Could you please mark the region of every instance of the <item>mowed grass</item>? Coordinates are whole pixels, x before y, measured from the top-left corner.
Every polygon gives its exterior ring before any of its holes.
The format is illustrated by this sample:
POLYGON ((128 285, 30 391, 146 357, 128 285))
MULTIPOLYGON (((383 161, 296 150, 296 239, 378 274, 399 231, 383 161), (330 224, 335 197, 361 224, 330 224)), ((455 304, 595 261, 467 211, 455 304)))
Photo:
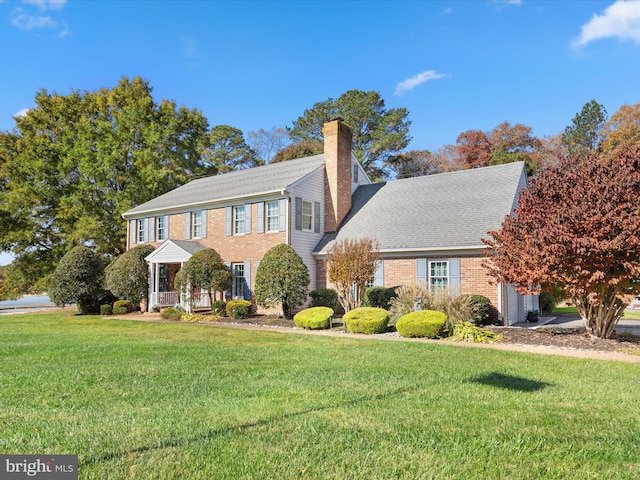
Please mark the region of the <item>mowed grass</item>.
MULTIPOLYGON (((578 314, 577 307, 565 306, 563 307, 554 307, 552 314, 578 314)), ((622 319, 635 320, 640 319, 640 311, 632 311, 628 310, 624 312, 622 319)))
POLYGON ((639 365, 420 343, 356 339, 250 331, 208 326, 109 320, 66 313, 0 316, 0 453, 78 453, 80 479, 423 479, 640 478, 639 365))

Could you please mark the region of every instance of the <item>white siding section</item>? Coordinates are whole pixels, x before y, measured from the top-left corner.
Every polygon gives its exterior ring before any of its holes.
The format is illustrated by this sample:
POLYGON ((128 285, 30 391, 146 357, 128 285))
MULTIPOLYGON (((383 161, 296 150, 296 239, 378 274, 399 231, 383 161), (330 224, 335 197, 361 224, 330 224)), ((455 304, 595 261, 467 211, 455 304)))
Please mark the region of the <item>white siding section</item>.
MULTIPOLYGON (((367 185, 372 183, 362 167, 353 154, 352 157, 352 165, 359 169, 358 178, 358 182, 352 182, 352 187, 351 189, 353 194, 357 188, 361 185, 367 185)), ((353 179, 353 174, 352 177, 353 179)))
POLYGON ((177 263, 186 262, 191 256, 191 254, 169 240, 168 240, 159 247, 146 258, 147 262, 152 263, 177 263))
MULTIPOLYGON (((315 259, 311 254, 315 247, 322 237, 324 232, 324 169, 319 169, 314 172, 289 190, 291 197, 300 197, 305 201, 320 202, 320 232, 316 233, 312 231, 296 230, 291 223, 291 246, 300 255, 308 269, 310 278, 309 290, 316 290, 316 263, 315 259)), ((295 202, 291 201, 292 214, 292 218, 295 218, 295 202)))

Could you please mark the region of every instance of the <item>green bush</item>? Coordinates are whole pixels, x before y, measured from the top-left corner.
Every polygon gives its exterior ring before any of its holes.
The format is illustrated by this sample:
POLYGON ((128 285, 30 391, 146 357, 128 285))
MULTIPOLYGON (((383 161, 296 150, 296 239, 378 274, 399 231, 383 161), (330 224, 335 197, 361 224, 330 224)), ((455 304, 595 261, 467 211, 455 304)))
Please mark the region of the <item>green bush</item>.
POLYGON ((253 305, 250 301, 244 300, 238 299, 240 300, 231 300, 227 303, 225 308, 227 316, 236 319, 240 319, 245 318, 251 313, 253 305))
POLYGON ((118 308, 124 307, 126 311, 125 313, 130 313, 134 311, 134 307, 131 301, 127 300, 117 300, 113 305, 114 313, 116 309, 120 309, 118 308))
POLYGON ((385 332, 389 319, 389 312, 383 309, 374 307, 360 307, 352 310, 346 313, 343 317, 344 324, 347 332, 371 334, 385 332))
POLYGON ((396 287, 387 288, 387 287, 376 286, 370 287, 365 291, 364 306, 382 308, 388 311, 390 308, 390 303, 393 298, 396 298, 396 287))
POLYGON ((112 307, 110 304, 100 305, 100 315, 106 316, 107 315, 112 315, 113 311, 112 307))
POLYGON ((226 302, 225 302, 221 300, 217 300, 219 301, 214 301, 211 308, 211 312, 216 315, 222 316, 226 315, 226 302))
POLYGON ((105 270, 105 282, 108 289, 119 298, 129 300, 135 305, 139 305, 142 300, 147 298, 149 282, 149 268, 145 258, 155 250, 154 246, 147 244, 136 246, 113 260, 105 270))
POLYGON ((324 289, 319 289, 309 292, 309 295, 312 299, 311 303, 311 307, 327 307, 332 309, 335 311, 338 301, 338 296, 336 291, 332 289, 322 288, 324 289))
POLYGON ((430 310, 422 310, 408 313, 402 316, 396 323, 396 328, 400 335, 404 337, 415 337, 438 338, 441 334, 444 328, 446 321, 446 315, 442 312, 430 310))
POLYGON ((123 315, 129 313, 126 307, 125 306, 122 306, 118 307, 113 307, 112 311, 114 315, 123 315))
POLYGON ((168 320, 176 321, 180 320, 182 315, 185 311, 183 309, 172 307, 170 307, 163 310, 162 310, 160 314, 161 318, 168 320))
POLYGON ((299 312, 294 316, 294 323, 299 327, 307 329, 325 329, 330 328, 330 321, 335 311, 329 307, 321 306, 306 309, 299 312))

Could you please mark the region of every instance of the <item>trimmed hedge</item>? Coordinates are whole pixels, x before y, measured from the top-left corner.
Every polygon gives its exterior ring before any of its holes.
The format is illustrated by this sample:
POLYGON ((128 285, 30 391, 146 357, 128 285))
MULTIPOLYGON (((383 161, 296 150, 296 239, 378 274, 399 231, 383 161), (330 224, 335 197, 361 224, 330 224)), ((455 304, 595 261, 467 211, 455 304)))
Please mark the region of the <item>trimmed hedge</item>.
POLYGON ((221 300, 218 300, 213 302, 211 309, 212 313, 217 315, 222 316, 226 315, 226 302, 225 302, 221 300))
POLYGON ((112 307, 110 304, 105 304, 100 306, 100 315, 104 316, 108 315, 112 315, 113 312, 112 307))
POLYGON ((121 311, 121 307, 126 309, 126 311, 122 313, 130 313, 134 311, 134 307, 131 301, 127 300, 117 300, 113 305, 113 310, 116 314, 116 310, 121 311))
POLYGON ((240 319, 245 318, 251 313, 253 305, 250 301, 238 299, 239 300, 230 300, 226 305, 225 309, 228 316, 235 319, 240 319))
POLYGON ((311 307, 327 307, 335 310, 338 302, 338 296, 336 291, 332 289, 322 288, 324 289, 319 289, 309 292, 309 295, 312 299, 311 303, 311 307))
POLYGON ((306 309, 299 312, 294 316, 294 322, 298 327, 308 329, 326 329, 330 328, 330 324, 331 318, 334 314, 334 310, 328 307, 323 306, 319 306, 306 309))
POLYGON ((381 308, 371 307, 361 307, 347 312, 343 317, 344 324, 347 332, 356 333, 372 334, 385 332, 389 319, 389 312, 381 308))
POLYGON ((417 337, 438 338, 443 331, 446 321, 446 316, 444 313, 432 310, 424 310, 420 311, 415 311, 404 315, 396 322, 396 328, 400 335, 404 337, 417 337))

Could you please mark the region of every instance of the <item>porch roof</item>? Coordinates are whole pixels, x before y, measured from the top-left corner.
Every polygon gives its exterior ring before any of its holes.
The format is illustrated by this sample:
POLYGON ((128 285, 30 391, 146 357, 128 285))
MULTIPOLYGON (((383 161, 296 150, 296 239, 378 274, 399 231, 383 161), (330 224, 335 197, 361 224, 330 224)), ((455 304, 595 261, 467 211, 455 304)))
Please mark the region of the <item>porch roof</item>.
POLYGON ((176 240, 168 239, 149 255, 144 259, 149 263, 182 263, 188 261, 193 254, 205 248, 203 245, 196 241, 184 240, 176 240))

